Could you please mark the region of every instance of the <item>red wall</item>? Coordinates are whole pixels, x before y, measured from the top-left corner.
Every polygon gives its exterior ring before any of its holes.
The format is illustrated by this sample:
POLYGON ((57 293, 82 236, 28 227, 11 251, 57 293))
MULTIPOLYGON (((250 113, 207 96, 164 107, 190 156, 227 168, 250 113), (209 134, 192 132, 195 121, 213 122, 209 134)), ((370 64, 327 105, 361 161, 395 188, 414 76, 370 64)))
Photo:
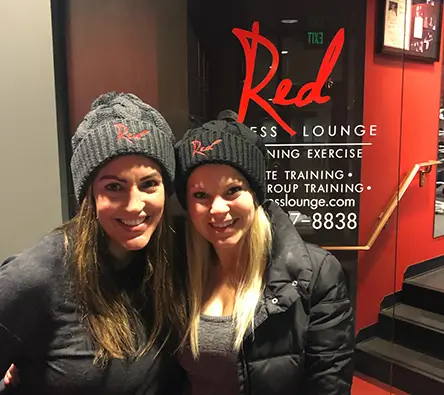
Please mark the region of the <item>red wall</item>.
MULTIPOLYGON (((425 64, 400 58, 389 58, 374 54, 375 16, 375 0, 368 0, 364 96, 364 125, 376 124, 378 128, 378 136, 366 141, 374 143, 364 148, 361 175, 364 185, 372 185, 372 190, 361 194, 360 223, 360 245, 367 242, 379 216, 384 210, 400 182, 416 163, 437 159, 438 120, 441 83, 441 63, 425 64)), ((437 256, 444 255, 444 237, 433 239, 435 185, 435 172, 428 176, 425 187, 419 188, 419 176, 415 179, 401 201, 399 206, 371 250, 360 253, 358 260, 357 331, 376 322, 381 302, 385 296, 401 289, 404 273, 409 266, 437 256)))

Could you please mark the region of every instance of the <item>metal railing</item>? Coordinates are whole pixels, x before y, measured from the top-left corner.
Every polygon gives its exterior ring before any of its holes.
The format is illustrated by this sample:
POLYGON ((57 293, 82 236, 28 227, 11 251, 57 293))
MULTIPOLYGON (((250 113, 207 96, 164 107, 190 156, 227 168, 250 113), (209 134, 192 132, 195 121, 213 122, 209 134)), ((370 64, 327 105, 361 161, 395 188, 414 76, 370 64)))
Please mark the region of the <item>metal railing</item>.
POLYGON ((441 163, 440 161, 430 160, 431 161, 415 164, 409 173, 405 177, 399 186, 399 188, 393 195, 386 208, 378 218, 378 221, 369 239, 365 245, 355 246, 323 246, 322 248, 332 251, 336 250, 349 251, 366 251, 370 250, 386 225, 398 205, 400 201, 418 173, 420 173, 420 178, 419 182, 421 187, 424 185, 426 174, 431 172, 432 167, 441 163))

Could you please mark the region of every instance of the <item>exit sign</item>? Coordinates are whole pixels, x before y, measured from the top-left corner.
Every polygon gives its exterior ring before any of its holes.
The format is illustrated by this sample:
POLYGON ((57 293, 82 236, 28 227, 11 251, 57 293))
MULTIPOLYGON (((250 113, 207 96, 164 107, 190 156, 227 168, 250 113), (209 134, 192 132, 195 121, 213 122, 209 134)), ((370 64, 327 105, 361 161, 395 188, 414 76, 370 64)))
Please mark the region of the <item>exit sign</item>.
POLYGON ((307 32, 307 34, 308 44, 313 45, 324 45, 324 33, 322 32, 307 32))

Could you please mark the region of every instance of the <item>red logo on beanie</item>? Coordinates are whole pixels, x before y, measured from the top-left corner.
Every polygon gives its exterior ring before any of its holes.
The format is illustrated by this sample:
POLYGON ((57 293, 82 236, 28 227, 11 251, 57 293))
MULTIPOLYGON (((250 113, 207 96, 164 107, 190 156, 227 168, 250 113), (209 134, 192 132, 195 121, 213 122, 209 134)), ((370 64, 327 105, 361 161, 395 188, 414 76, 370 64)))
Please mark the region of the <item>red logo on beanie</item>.
POLYGON ((203 156, 207 156, 205 152, 213 150, 213 147, 218 144, 222 141, 222 139, 218 139, 214 141, 214 142, 207 146, 203 146, 201 141, 194 139, 191 143, 193 147, 193 151, 192 156, 193 157, 197 154, 203 156))
POLYGON ((133 144, 135 139, 141 139, 145 134, 149 133, 149 130, 144 130, 140 132, 136 133, 132 133, 128 131, 128 127, 123 124, 119 123, 113 125, 117 127, 118 133, 117 140, 125 139, 133 144))

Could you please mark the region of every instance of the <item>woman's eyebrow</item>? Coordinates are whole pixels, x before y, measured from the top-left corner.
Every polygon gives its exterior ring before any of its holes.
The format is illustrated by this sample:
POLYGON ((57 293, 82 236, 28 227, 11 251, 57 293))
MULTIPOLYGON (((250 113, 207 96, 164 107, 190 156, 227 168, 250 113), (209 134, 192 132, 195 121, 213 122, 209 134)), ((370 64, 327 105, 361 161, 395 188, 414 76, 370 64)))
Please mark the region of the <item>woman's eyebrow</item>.
POLYGON ((99 178, 99 181, 106 180, 113 180, 118 181, 122 183, 127 183, 127 181, 126 180, 113 175, 104 175, 99 178))

